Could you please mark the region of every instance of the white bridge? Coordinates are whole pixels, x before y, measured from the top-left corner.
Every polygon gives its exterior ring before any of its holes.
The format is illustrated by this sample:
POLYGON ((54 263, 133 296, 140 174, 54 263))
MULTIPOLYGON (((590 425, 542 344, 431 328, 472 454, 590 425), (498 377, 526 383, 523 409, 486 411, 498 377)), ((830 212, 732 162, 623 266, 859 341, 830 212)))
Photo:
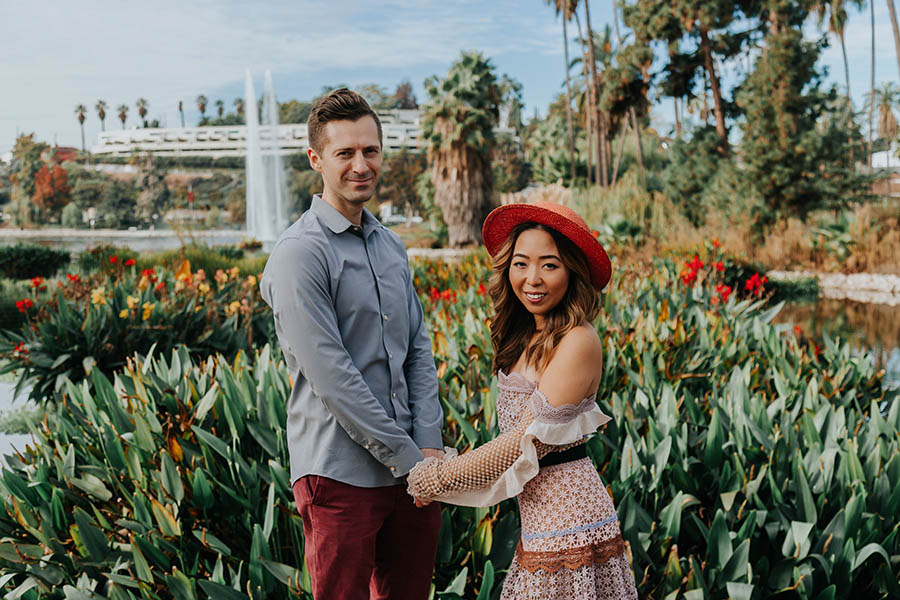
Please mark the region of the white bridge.
MULTIPOLYGON (((110 156, 128 156, 136 152, 147 152, 161 156, 207 156, 213 158, 245 155, 247 147, 246 125, 232 126, 213 126, 178 128, 145 128, 100 132, 97 144, 91 148, 92 154, 110 156)), ((421 111, 397 109, 378 114, 382 124, 384 149, 387 153, 403 149, 418 150, 426 148, 426 142, 421 137, 421 111)), ((308 147, 307 128, 305 124, 284 124, 278 126, 279 147, 283 156, 300 152, 305 153, 308 147)))

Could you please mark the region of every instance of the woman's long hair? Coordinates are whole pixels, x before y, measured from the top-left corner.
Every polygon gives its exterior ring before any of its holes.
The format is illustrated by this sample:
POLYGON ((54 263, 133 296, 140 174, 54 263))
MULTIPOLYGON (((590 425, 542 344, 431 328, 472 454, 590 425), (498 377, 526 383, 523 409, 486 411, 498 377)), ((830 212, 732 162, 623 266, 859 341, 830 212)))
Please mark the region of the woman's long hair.
POLYGON ((489 282, 488 292, 494 305, 495 313, 490 326, 494 357, 492 367, 493 374, 502 369, 508 373, 524 351, 527 364, 533 364, 541 372, 550 361, 558 344, 565 334, 585 321, 593 322, 599 311, 598 295, 591 284, 588 262, 583 252, 565 236, 553 229, 538 223, 528 222, 517 225, 512 231, 493 259, 493 270, 489 282), (560 303, 545 317, 545 326, 529 345, 536 331, 535 320, 515 294, 509 281, 509 271, 516 242, 521 233, 530 229, 540 229, 550 234, 556 243, 562 262, 569 272, 569 284, 566 292, 560 303))

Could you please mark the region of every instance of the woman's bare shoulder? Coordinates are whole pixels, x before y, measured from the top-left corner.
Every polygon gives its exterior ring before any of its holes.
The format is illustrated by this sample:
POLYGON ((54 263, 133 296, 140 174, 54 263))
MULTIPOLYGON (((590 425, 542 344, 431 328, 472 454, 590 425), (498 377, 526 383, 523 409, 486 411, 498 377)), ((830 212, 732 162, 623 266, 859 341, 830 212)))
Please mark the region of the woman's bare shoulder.
POLYGON ((569 359, 573 357, 597 357, 602 358, 603 350, 602 341, 594 328, 587 322, 572 329, 564 335, 559 344, 554 358, 561 353, 563 359, 569 359))

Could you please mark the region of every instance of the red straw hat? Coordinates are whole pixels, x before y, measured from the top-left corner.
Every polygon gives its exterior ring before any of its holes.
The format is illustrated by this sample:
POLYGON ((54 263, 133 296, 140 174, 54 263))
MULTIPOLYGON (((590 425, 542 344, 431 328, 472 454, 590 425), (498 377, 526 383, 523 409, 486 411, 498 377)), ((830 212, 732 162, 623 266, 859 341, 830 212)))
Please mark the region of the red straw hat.
POLYGON ((522 223, 531 222, 543 224, 559 232, 580 248, 585 255, 589 264, 592 285, 598 290, 602 290, 611 278, 611 263, 605 250, 582 218, 570 208, 551 202, 536 202, 532 204, 510 204, 494 209, 485 220, 482 232, 484 243, 489 253, 494 256, 516 226, 522 223))

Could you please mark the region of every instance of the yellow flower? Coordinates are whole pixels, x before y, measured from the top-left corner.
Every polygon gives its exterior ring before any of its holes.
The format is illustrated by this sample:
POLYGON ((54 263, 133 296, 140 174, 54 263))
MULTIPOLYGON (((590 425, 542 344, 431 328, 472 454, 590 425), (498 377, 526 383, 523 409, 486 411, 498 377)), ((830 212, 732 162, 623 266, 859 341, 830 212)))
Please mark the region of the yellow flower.
POLYGON ((101 286, 91 291, 91 303, 96 306, 106 305, 105 286, 101 286))
POLYGON ((239 274, 240 272, 238 267, 232 267, 232 268, 228 270, 228 275, 232 278, 236 278, 239 274))
POLYGON ((155 306, 155 303, 145 302, 142 307, 143 311, 142 320, 147 320, 150 316, 155 306))
POLYGON ((255 287, 257 284, 257 278, 253 275, 249 275, 246 281, 249 287, 255 287))
POLYGON ((215 281, 220 285, 224 284, 228 279, 228 275, 221 269, 217 269, 217 270, 214 276, 215 281))
POLYGON ((198 290, 203 294, 205 294, 210 291, 210 287, 208 283, 204 282, 201 282, 198 286, 198 290))
POLYGON ((126 309, 122 309, 119 314, 119 317, 123 319, 128 317, 129 311, 126 307, 126 309))
POLYGON ((230 316, 234 314, 239 310, 241 305, 239 301, 232 301, 225 309, 226 315, 230 316))
POLYGON ((128 309, 132 310, 136 308, 140 303, 139 298, 129 295, 126 297, 126 301, 128 309))
POLYGON ((184 279, 178 279, 175 284, 174 289, 175 292, 181 291, 185 288, 185 284, 183 280, 184 279))

